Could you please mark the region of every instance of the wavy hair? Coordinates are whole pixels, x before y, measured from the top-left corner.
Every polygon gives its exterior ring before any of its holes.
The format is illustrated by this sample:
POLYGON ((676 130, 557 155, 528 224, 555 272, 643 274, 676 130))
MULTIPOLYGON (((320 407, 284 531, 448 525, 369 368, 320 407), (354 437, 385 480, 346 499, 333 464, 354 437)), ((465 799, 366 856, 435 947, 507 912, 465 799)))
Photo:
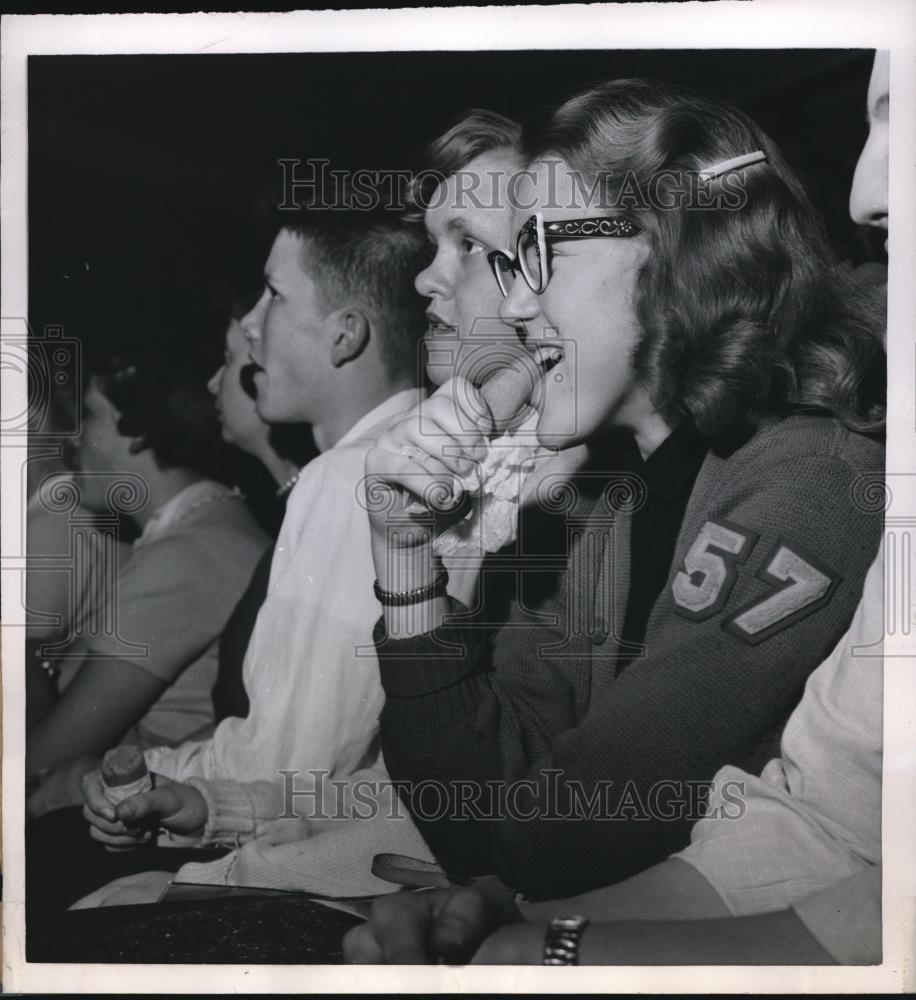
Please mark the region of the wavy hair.
POLYGON ((611 206, 620 206, 646 229, 650 250, 637 278, 635 311, 643 333, 633 355, 634 370, 669 423, 689 419, 709 440, 721 440, 754 427, 762 417, 803 412, 829 414, 858 432, 877 433, 883 428, 886 380, 882 333, 867 294, 835 260, 822 223, 805 190, 773 141, 740 109, 690 90, 646 80, 622 79, 592 87, 573 97, 525 132, 525 149, 530 158, 559 157, 611 206), (716 163, 761 149, 767 160, 706 183, 705 197, 719 195, 714 208, 700 206, 697 174, 716 163))
POLYGON ((422 222, 424 209, 430 202, 434 188, 451 175, 464 168, 479 156, 500 151, 517 153, 521 162, 523 157, 522 127, 519 122, 496 112, 480 109, 470 109, 459 114, 444 132, 429 143, 421 152, 422 169, 414 175, 408 188, 406 200, 409 218, 422 222))
POLYGON ((219 420, 206 381, 214 366, 224 326, 220 312, 197 298, 192 291, 158 290, 164 300, 158 303, 139 297, 131 305, 120 301, 116 293, 112 300, 96 299, 93 314, 82 318, 87 335, 82 375, 85 387, 92 381, 120 413, 116 428, 123 436, 135 439, 134 450, 150 449, 160 469, 187 468, 216 479, 224 478, 227 447, 222 442, 219 420))

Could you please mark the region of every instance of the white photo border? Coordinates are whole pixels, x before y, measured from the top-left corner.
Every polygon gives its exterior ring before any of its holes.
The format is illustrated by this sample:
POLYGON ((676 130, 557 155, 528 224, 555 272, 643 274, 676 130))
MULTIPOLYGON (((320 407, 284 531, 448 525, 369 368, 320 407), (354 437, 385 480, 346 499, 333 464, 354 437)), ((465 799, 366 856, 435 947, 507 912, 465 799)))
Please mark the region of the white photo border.
MULTIPOLYGON (((916 515, 916 356, 912 333, 916 302, 916 225, 916 183, 916 9, 909 0, 749 0, 703 3, 581 5, 299 12, 290 14, 230 13, 115 15, 20 15, 3 17, 0 80, 2 130, 0 311, 5 318, 27 316, 27 115, 26 68, 28 55, 400 51, 500 49, 587 49, 846 48, 891 50, 890 195, 895 220, 889 235, 889 362, 887 471, 896 476, 894 509, 916 515)), ((884 844, 884 962, 876 967, 591 967, 559 969, 532 967, 443 967, 382 968, 273 966, 57 965, 25 963, 23 824, 24 736, 23 624, 18 569, 5 559, 2 572, 3 752, 3 985, 6 992, 355 992, 744 992, 907 992, 916 986, 913 964, 916 940, 916 640, 906 631, 887 639, 885 669, 884 844)), ((25 449, 3 441, 1 552, 18 552, 24 504, 18 486, 25 449)), ((26 399, 25 376, 3 371, 4 407, 26 399)))

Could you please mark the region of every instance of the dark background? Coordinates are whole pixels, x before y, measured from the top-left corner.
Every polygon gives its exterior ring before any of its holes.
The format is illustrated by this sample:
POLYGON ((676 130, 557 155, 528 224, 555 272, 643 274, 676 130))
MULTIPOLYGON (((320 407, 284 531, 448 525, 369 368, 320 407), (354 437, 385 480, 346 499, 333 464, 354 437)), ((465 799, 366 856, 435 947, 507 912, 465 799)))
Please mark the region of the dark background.
POLYGON ((265 189, 280 182, 280 157, 325 158, 340 168, 407 169, 417 166, 417 150, 464 108, 482 106, 514 114, 559 100, 582 84, 612 77, 642 75, 682 82, 740 103, 781 145, 808 181, 840 255, 857 263, 873 255, 866 238, 848 219, 848 194, 855 163, 866 134, 864 106, 872 53, 859 50, 625 51, 30 57, 29 62, 29 136, 30 310, 33 328, 66 320, 66 297, 77 283, 103 303, 117 296, 126 306, 124 335, 129 335, 129 304, 155 298, 166 310, 172 297, 177 307, 190 296, 219 297, 257 286, 265 248, 255 237, 252 206, 265 189))

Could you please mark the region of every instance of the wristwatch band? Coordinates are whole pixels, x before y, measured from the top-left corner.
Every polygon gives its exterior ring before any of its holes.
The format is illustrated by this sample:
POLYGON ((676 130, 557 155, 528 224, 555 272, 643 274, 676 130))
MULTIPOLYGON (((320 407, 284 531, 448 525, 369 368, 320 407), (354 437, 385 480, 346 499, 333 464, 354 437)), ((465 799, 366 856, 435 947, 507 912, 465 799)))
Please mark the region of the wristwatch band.
POLYGON ((555 918, 549 923, 545 938, 543 960, 542 965, 578 965, 580 939, 589 922, 588 918, 581 916, 574 916, 555 918))

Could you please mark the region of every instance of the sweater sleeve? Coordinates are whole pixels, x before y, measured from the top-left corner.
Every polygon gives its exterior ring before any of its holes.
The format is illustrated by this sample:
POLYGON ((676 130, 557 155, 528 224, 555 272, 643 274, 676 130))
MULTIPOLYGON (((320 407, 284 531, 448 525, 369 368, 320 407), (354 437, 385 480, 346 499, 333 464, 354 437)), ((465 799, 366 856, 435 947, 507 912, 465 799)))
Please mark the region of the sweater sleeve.
POLYGON ((199 841, 202 847, 218 845, 236 847, 260 837, 266 837, 274 843, 311 837, 319 832, 338 830, 344 822, 363 820, 380 812, 389 815, 395 820, 409 822, 382 763, 377 762, 341 778, 331 778, 323 772, 284 771, 281 780, 261 780, 245 782, 228 779, 189 778, 186 783, 198 790, 206 802, 209 817, 199 841))
POLYGON ((795 706, 807 678, 848 627, 880 539, 882 519, 851 502, 851 489, 860 471, 836 456, 807 454, 770 464, 767 476, 734 477, 692 525, 685 524, 668 581, 650 616, 644 652, 617 676, 614 664, 593 658, 590 699, 581 718, 563 704, 562 665, 539 655, 489 660, 474 628, 442 627, 434 634, 396 642, 378 634, 381 675, 387 698, 381 721, 384 756, 434 853, 446 869, 467 874, 492 872, 534 899, 564 896, 621 880, 660 860, 686 843, 692 823, 703 815, 708 784, 722 764, 747 762, 795 706))
POLYGON ((190 778, 186 783, 199 791, 207 804, 208 817, 200 842, 202 846, 222 845, 236 847, 263 834, 268 827, 277 822, 283 813, 282 790, 274 781, 254 781, 245 783, 228 779, 216 780, 190 778))
POLYGON ((371 871, 374 854, 388 851, 432 863, 434 859, 391 784, 381 759, 324 789, 320 803, 307 783, 295 786, 295 794, 282 804, 255 783, 190 781, 203 793, 212 811, 201 844, 218 842, 239 848, 213 862, 187 864, 178 871, 176 880, 186 882, 278 888, 342 897, 392 892, 401 887, 376 877, 371 871), (259 811, 274 801, 272 821, 266 815, 258 819, 259 811))

